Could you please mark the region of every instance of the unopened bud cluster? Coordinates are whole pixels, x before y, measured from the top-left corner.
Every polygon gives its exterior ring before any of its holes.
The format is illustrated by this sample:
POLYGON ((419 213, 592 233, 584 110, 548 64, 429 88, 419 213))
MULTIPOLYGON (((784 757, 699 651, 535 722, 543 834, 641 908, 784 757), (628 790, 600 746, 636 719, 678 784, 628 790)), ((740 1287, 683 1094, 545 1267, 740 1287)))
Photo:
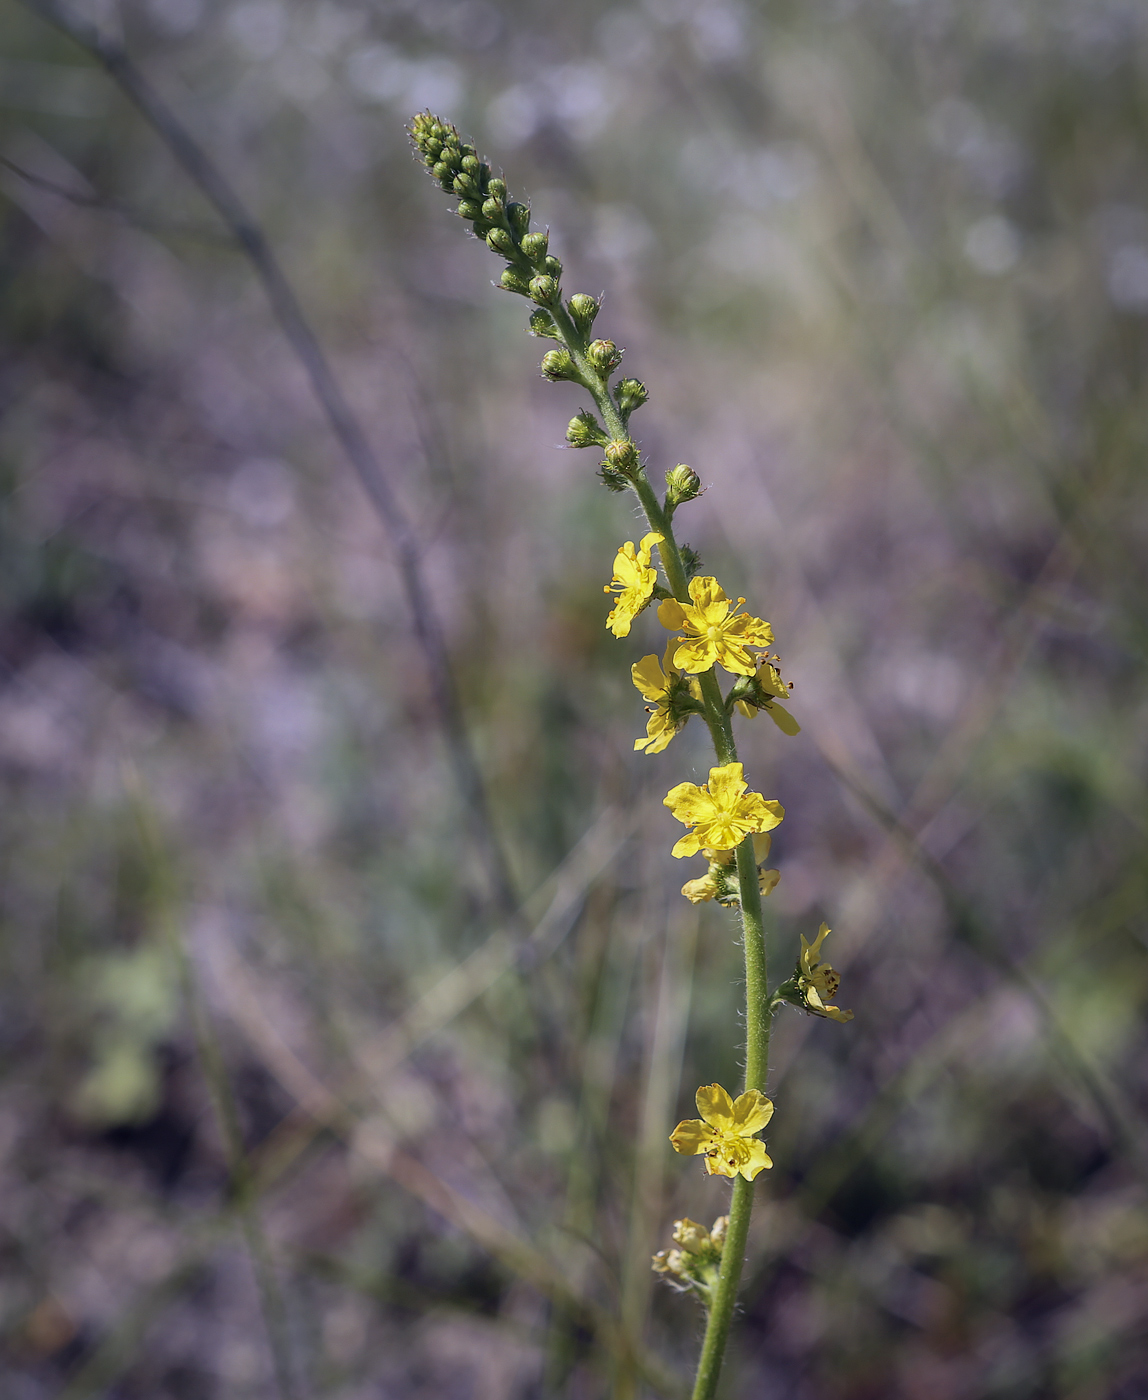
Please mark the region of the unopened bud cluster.
MULTIPOLYGON (((457 213, 472 224, 474 234, 507 263, 497 282, 502 289, 530 299, 538 309, 530 316, 531 333, 563 343, 563 348, 544 355, 540 369, 547 380, 576 382, 591 390, 608 418, 614 414, 624 428, 632 412, 648 400, 646 389, 638 379, 622 378, 611 388, 609 381, 624 353, 612 340, 590 338, 601 300, 585 293, 577 293, 563 303, 561 291, 562 263, 549 252, 549 232, 530 230, 530 207, 510 199, 505 181, 493 174, 474 146, 463 140, 456 127, 427 111, 413 117, 408 131, 424 163, 444 191, 458 197, 457 213)), ((606 446, 611 436, 583 421, 593 416, 581 414, 572 423, 566 437, 572 446, 606 446)), ((608 460, 602 464, 602 479, 614 489, 625 489, 637 467, 636 449, 620 464, 608 460)))
POLYGON ((710 1307, 720 1268, 721 1256, 728 1227, 728 1216, 720 1216, 710 1230, 686 1217, 674 1223, 673 1239, 679 1248, 662 1250, 653 1256, 653 1270, 666 1276, 666 1281, 680 1290, 693 1292, 706 1308, 710 1307))
POLYGON ((530 207, 510 200, 506 183, 491 172, 474 147, 462 140, 456 128, 426 111, 413 117, 409 131, 416 148, 444 191, 459 196, 458 215, 471 222, 476 236, 483 239, 491 250, 508 261, 498 283, 506 290, 528 297, 541 307, 553 306, 559 301, 562 264, 548 253, 548 235, 543 232, 530 233, 530 207))

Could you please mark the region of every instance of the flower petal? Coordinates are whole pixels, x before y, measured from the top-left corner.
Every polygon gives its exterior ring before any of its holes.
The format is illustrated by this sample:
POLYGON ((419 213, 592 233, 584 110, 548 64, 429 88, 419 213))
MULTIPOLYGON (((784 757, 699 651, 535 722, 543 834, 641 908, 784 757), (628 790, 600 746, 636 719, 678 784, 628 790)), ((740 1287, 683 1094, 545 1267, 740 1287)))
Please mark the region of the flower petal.
POLYGON ((801 732, 801 727, 791 713, 781 705, 770 702, 763 707, 777 726, 784 733, 790 736, 795 736, 801 732))
POLYGON ((739 1096, 733 1105, 733 1116, 736 1132, 742 1136, 751 1136, 762 1130, 770 1120, 774 1111, 774 1105, 762 1091, 750 1090, 739 1096))
POLYGON ((705 1123, 699 1120, 684 1120, 677 1125, 669 1139, 675 1151, 683 1155, 694 1155, 711 1150, 717 1141, 718 1135, 705 1123))
POLYGON ((687 586, 694 607, 706 615, 706 622, 719 623, 728 615, 730 600, 715 578, 710 576, 692 578, 687 586), (717 615, 711 616, 711 611, 717 615))
POLYGON ((705 1170, 707 1174, 729 1177, 736 1177, 738 1173, 740 1156, 729 1158, 721 1151, 717 1151, 711 1154, 707 1154, 705 1161, 705 1170))
POLYGON ((652 531, 643 536, 638 548, 638 556, 645 565, 649 565, 652 547, 663 542, 664 536, 658 532, 652 531))
POLYGON ((734 814, 737 820, 745 823, 750 830, 764 832, 776 827, 784 818, 785 808, 776 800, 762 798, 759 794, 750 792, 740 798, 734 814))
POLYGON ((681 889, 681 894, 694 904, 698 904, 710 901, 718 895, 718 885, 712 876, 706 875, 686 882, 681 889))
POLYGON ((615 637, 623 638, 629 635, 634 618, 635 613, 624 607, 620 600, 608 616, 605 624, 615 637))
POLYGON ((764 1169, 771 1168, 773 1164, 764 1143, 759 1140, 755 1139, 746 1143, 749 1150, 748 1156, 742 1162, 739 1169, 742 1176, 748 1181, 753 1181, 758 1173, 764 1169))
POLYGON ((756 659, 737 642, 731 640, 728 635, 724 635, 716 642, 717 660, 728 672, 752 677, 756 671, 756 659))
POLYGON ((673 664, 679 670, 691 675, 699 674, 712 668, 718 658, 718 652, 713 642, 706 637, 682 640, 677 646, 674 653, 673 664))
POLYGON ((651 714, 647 724, 647 739, 635 741, 635 749, 642 745, 648 755, 664 751, 677 732, 678 727, 669 715, 668 709, 660 707, 651 714))
POLYGON ((745 792, 747 786, 744 780, 744 766, 738 761, 710 769, 707 787, 714 806, 729 808, 740 795, 745 792))
POLYGON ((695 784, 684 782, 672 788, 663 800, 663 804, 670 809, 676 818, 690 826, 713 817, 714 811, 713 801, 706 789, 695 784))
POLYGON ((662 697, 669 683, 669 679, 664 673, 656 655, 651 654, 642 658, 639 662, 632 664, 631 673, 633 683, 645 699, 656 702, 662 697))
POLYGON ((696 854, 702 845, 695 832, 691 831, 679 839, 672 848, 671 855, 677 858, 687 857, 696 854))
POLYGON ((725 630, 727 637, 736 638, 743 644, 758 647, 772 646, 774 636, 771 625, 766 621, 747 614, 739 614, 728 622, 725 630))
POLYGON ((790 699, 790 692, 776 667, 767 662, 760 667, 758 675, 759 684, 766 693, 780 699, 786 700, 790 699))
POLYGON ((697 1109, 702 1118, 714 1128, 724 1133, 729 1133, 734 1130, 734 1106, 731 1097, 723 1087, 717 1084, 699 1087, 695 1097, 697 1109))
POLYGON ((667 630, 673 631, 683 629, 685 620, 682 606, 677 600, 672 598, 663 600, 658 609, 658 619, 667 630))

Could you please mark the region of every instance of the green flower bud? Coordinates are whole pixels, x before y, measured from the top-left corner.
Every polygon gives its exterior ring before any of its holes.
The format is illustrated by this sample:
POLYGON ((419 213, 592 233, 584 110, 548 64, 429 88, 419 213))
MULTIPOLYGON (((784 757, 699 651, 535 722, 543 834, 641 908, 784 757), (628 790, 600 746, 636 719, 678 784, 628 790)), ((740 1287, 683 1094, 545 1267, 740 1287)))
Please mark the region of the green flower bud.
POLYGON ((507 267, 500 276, 499 285, 504 289, 522 295, 527 295, 529 291, 529 286, 526 279, 513 267, 507 267))
POLYGON ((615 388, 614 395, 620 411, 626 417, 636 409, 648 401, 648 393, 644 385, 636 379, 627 378, 620 381, 615 388))
POLYGON ((529 207, 519 203, 509 203, 506 208, 506 214, 513 230, 521 237, 529 231, 530 215, 529 207))
POLYGON ((434 164, 432 172, 435 177, 441 181, 453 180, 453 169, 451 165, 444 161, 434 164))
POLYGON ((460 217, 472 221, 481 218, 482 212, 482 208, 477 202, 468 200, 462 200, 459 204, 457 212, 460 217))
POLYGON ((500 228, 494 228, 486 236, 486 243, 491 250, 505 257, 511 256, 514 250, 514 243, 509 233, 500 228))
POLYGON ((681 545, 680 553, 687 578, 693 578, 701 567, 701 559, 697 552, 688 545, 681 545))
POLYGON ((548 260, 546 256, 548 241, 548 234, 544 232, 527 233, 521 240, 522 251, 531 262, 538 264, 548 260))
POLYGON ((613 439, 606 447, 605 451, 606 465, 621 473, 630 473, 639 465, 639 455, 637 445, 627 439, 613 439))
POLYGON ((498 220, 501 216, 503 206, 501 201, 493 197, 489 197, 481 204, 481 213, 489 220, 493 222, 498 220))
POLYGON ((667 492, 666 503, 671 509, 698 496, 702 490, 700 479, 695 471, 686 464, 679 464, 666 474, 667 492))
POLYGON ((531 279, 529 283, 529 294, 534 301, 541 305, 551 304, 556 300, 559 288, 557 282, 549 276, 541 275, 531 279))
POLYGON ((592 365, 602 375, 609 374, 620 362, 622 355, 613 341, 599 339, 591 342, 587 350, 587 357, 592 365))
POLYGON ((487 190, 489 197, 504 202, 507 194, 507 186, 504 180, 496 177, 489 180, 487 184, 487 190))
POLYGON ((552 256, 548 256, 545 260, 544 267, 546 272, 556 280, 560 280, 563 270, 563 266, 560 260, 552 256))
POLYGON ((584 334, 589 331, 600 308, 600 303, 594 298, 586 294, 576 294, 567 302, 567 308, 576 327, 580 333, 584 334))
POLYGON ((541 369, 543 376, 552 381, 577 378, 577 370, 569 353, 564 349, 555 349, 547 352, 543 357, 541 363, 541 369))
POLYGON ((596 446, 605 447, 610 440, 592 413, 584 410, 570 420, 566 433, 566 440, 572 446, 578 448, 596 446))
POLYGON ((538 309, 533 312, 530 318, 529 328, 532 334, 557 340, 561 338, 552 318, 547 310, 538 309))
POLYGON ((480 168, 480 163, 475 154, 468 154, 462 158, 461 165, 462 169, 469 174, 477 174, 480 168))

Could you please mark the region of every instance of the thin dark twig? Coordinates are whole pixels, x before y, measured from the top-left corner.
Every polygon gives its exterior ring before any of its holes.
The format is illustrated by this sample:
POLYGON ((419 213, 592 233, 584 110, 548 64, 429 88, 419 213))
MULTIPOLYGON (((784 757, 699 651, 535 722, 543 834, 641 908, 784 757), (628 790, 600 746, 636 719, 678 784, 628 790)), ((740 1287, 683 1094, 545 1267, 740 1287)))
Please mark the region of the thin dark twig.
POLYGON ((231 248, 235 242, 233 234, 204 226, 164 219, 141 213, 116 201, 107 199, 99 195, 73 189, 33 172, 6 156, 0 154, 0 165, 9 170, 26 184, 77 206, 115 215, 131 226, 153 233, 182 236, 231 248))
POLYGON ((329 425, 380 518, 395 552, 416 635, 428 669, 431 689, 458 784, 499 913, 518 930, 523 926, 518 901, 504 850, 495 833, 486 786, 471 745, 450 664, 443 630, 425 583, 418 543, 381 463, 335 377, 327 357, 263 231, 228 180, 118 42, 48 0, 20 0, 27 8, 62 31, 100 63, 168 148, 223 221, 258 275, 283 333, 306 372, 329 425))

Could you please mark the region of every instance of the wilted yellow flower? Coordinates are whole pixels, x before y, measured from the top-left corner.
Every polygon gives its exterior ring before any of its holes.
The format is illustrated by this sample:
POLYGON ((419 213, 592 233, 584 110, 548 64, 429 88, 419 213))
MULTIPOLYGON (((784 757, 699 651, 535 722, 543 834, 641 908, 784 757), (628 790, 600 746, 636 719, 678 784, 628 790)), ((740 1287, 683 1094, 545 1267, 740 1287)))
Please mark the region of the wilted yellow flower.
POLYGON ((670 1138, 674 1150, 683 1155, 705 1154, 705 1172, 733 1178, 740 1173, 747 1181, 752 1181, 760 1171, 773 1165, 763 1142, 754 1135, 767 1125, 774 1111, 773 1103, 760 1090, 749 1090, 734 1101, 725 1089, 716 1084, 698 1088, 695 1100, 701 1120, 687 1120, 678 1124, 670 1138))
POLYGON ((710 769, 708 784, 703 786, 687 783, 677 784, 666 796, 664 803, 678 820, 693 828, 675 844, 671 853, 676 857, 690 856, 706 846, 718 851, 733 850, 747 834, 767 831, 778 825, 785 815, 780 802, 763 799, 760 794, 747 791, 742 763, 731 763, 710 769))
POLYGON ((683 884, 681 892, 691 903, 696 904, 710 901, 722 894, 722 886, 712 872, 703 876, 692 879, 683 884))
MULTIPOLYGON (((698 904, 718 898, 723 905, 740 903, 738 883, 735 868, 735 856, 733 850, 719 851, 704 847, 701 852, 710 862, 708 874, 686 882, 680 892, 692 903, 698 904)), ((758 876, 759 888, 763 897, 768 897, 781 878, 778 870, 766 870, 759 868, 769 854, 771 847, 771 837, 765 833, 754 833, 753 840, 755 861, 759 866, 758 876)))
MULTIPOLYGON (((655 702, 653 707, 647 707, 650 713, 646 736, 634 741, 634 749, 651 754, 663 751, 684 723, 688 715, 674 716, 674 694, 685 690, 680 671, 672 665, 672 653, 676 644, 672 642, 667 646, 662 662, 654 655, 647 656, 631 667, 632 681, 645 699, 655 702)), ((690 694, 695 701, 701 702, 700 688, 696 680, 691 679, 688 684, 690 694)))
POLYGON ((674 664, 688 673, 696 674, 709 670, 716 662, 732 673, 753 676, 757 668, 756 658, 747 650, 747 646, 767 647, 773 643, 773 633, 769 622, 736 611, 746 600, 740 597, 734 605, 714 577, 695 577, 688 585, 691 604, 683 604, 674 599, 666 599, 659 608, 658 618, 668 630, 681 629, 688 634, 687 639, 678 642, 674 654, 674 664))
POLYGON ((629 634, 633 620, 647 605, 652 598, 657 576, 656 571, 651 565, 651 550, 654 545, 662 542, 663 536, 656 532, 649 532, 642 539, 637 549, 632 541, 626 541, 615 556, 613 577, 610 584, 604 585, 603 592, 617 594, 613 608, 606 621, 606 625, 616 637, 624 637, 629 634))
POLYGON ((842 1011, 837 1007, 825 1003, 835 996, 840 985, 840 976, 829 964, 821 961, 820 949, 825 939, 831 931, 827 923, 822 923, 812 946, 802 934, 797 983, 806 1009, 816 1014, 843 1023, 853 1019, 853 1011, 842 1011))
POLYGON ((666 1281, 679 1290, 694 1292, 707 1307, 711 1306, 713 1290, 718 1280, 723 1249, 728 1228, 728 1216, 722 1215, 715 1221, 712 1230, 686 1217, 674 1222, 673 1239, 680 1248, 664 1249, 653 1255, 652 1267, 655 1272, 668 1276, 666 1281))

